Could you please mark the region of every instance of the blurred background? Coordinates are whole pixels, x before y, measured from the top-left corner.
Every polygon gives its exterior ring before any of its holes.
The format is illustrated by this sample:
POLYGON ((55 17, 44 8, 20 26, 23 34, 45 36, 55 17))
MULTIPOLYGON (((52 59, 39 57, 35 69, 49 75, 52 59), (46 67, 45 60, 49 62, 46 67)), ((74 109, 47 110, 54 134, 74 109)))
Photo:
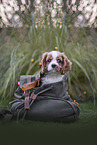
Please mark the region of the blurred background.
POLYGON ((14 92, 18 86, 19 78, 20 80, 20 75, 35 74, 39 72, 41 68, 41 57, 44 52, 53 50, 60 51, 65 53, 72 63, 72 68, 70 72, 68 72, 68 91, 72 98, 78 101, 86 101, 93 100, 95 106, 95 101, 97 98, 97 0, 14 0, 0 0, 0 100, 1 104, 8 101, 12 100, 14 96, 14 92))

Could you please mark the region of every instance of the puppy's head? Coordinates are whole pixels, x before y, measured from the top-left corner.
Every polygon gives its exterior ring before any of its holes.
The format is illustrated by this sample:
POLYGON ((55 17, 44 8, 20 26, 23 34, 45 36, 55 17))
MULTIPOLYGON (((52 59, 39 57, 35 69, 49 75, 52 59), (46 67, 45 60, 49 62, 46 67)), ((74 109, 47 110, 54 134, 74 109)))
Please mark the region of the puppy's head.
POLYGON ((41 73, 44 74, 46 72, 60 72, 61 74, 62 75, 63 75, 68 71, 71 69, 71 63, 65 55, 64 53, 60 53, 59 51, 53 51, 49 52, 45 52, 42 57, 42 66, 41 73))

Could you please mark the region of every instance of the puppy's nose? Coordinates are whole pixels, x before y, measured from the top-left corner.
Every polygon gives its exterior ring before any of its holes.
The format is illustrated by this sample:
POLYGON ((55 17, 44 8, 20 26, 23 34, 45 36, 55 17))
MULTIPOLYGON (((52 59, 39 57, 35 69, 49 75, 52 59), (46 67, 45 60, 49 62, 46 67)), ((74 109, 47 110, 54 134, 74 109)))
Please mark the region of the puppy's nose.
POLYGON ((52 68, 55 68, 56 66, 56 64, 52 64, 52 68))

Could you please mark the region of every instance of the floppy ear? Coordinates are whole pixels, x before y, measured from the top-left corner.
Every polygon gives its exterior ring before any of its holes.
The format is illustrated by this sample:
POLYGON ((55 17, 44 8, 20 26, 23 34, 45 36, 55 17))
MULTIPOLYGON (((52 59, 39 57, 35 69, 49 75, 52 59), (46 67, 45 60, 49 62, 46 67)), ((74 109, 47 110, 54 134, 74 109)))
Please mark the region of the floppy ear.
POLYGON ((42 63, 41 74, 45 74, 44 73, 46 69, 46 59, 48 52, 45 52, 42 56, 42 63))
POLYGON ((61 74, 63 75, 68 71, 70 71, 71 67, 71 63, 69 59, 68 60, 67 55, 66 57, 64 53, 62 53, 63 63, 62 70, 61 74))

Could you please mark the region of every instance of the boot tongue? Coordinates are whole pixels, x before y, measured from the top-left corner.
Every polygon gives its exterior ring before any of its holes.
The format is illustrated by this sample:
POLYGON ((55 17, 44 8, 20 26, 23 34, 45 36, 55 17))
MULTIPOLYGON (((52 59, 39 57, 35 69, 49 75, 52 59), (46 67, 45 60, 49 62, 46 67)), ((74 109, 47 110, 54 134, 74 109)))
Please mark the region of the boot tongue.
POLYGON ((42 86, 34 88, 35 92, 34 90, 35 94, 39 94, 40 96, 49 97, 55 97, 55 98, 60 96, 61 95, 62 97, 63 91, 63 81, 58 82, 49 84, 46 84, 42 86), (47 91, 42 91, 45 90, 46 90, 47 88, 47 91), (39 93, 42 92, 44 93, 39 93), (52 89, 49 89, 50 88, 52 89))
POLYGON ((34 90, 35 94, 40 94, 39 95, 37 96, 41 97, 40 96, 47 98, 46 97, 48 98, 49 97, 56 97, 54 98, 59 97, 64 97, 65 93, 66 95, 67 87, 67 76, 65 76, 67 75, 63 76, 63 80, 62 81, 53 83, 41 85, 40 87, 35 87, 34 90), (46 91, 42 91, 46 89, 47 89, 49 89, 46 91), (38 92, 44 92, 42 93, 41 94, 38 92), (50 89, 47 88, 51 88, 50 87, 52 86, 52 88, 50 89))

